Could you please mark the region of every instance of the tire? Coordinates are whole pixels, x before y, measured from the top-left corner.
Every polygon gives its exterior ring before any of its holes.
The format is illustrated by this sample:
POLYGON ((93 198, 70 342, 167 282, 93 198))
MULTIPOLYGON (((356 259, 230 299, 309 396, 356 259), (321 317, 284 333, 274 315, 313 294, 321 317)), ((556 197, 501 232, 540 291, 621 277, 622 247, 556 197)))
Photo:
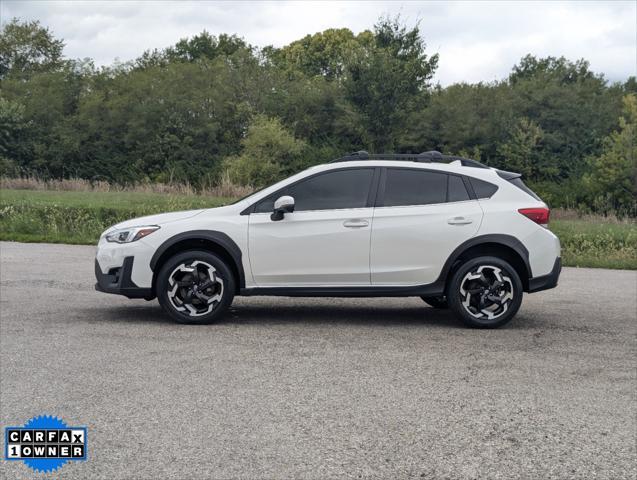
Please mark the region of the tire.
POLYGON ((423 301, 432 307, 438 309, 445 309, 450 308, 447 301, 446 296, 442 296, 423 296, 421 297, 423 301))
POLYGON ((218 320, 232 303, 236 287, 236 281, 229 267, 224 260, 212 253, 205 251, 193 250, 177 254, 166 261, 160 270, 156 284, 156 290, 158 301, 166 313, 177 322, 188 324, 207 324, 218 320))
POLYGON ((509 322, 520 308, 523 296, 523 285, 515 269, 507 261, 491 256, 484 256, 471 259, 460 266, 453 275, 447 289, 447 300, 452 311, 468 326, 478 328, 497 328, 509 322))

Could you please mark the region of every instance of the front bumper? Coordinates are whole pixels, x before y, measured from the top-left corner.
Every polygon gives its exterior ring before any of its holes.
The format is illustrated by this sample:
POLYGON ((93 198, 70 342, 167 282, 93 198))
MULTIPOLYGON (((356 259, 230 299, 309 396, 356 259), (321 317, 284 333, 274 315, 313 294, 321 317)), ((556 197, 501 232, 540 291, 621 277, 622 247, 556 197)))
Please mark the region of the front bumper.
POLYGON ((549 289, 556 287, 558 283, 559 276, 561 272, 562 265, 561 264, 561 257, 557 257, 552 270, 549 274, 529 279, 529 287, 527 291, 531 293, 549 289))
POLYGON ((155 297, 151 288, 143 288, 139 287, 132 281, 131 276, 134 259, 133 255, 124 258, 123 263, 121 267, 111 268, 106 274, 102 272, 97 259, 95 261, 95 274, 97 281, 95 285, 95 290, 106 293, 123 295, 129 298, 144 298, 149 300, 155 297))

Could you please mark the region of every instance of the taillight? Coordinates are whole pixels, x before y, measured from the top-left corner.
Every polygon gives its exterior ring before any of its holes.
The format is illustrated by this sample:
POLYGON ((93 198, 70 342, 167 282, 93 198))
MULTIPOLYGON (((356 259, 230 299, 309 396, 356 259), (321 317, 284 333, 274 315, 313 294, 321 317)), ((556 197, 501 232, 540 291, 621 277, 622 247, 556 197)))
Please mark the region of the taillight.
POLYGON ((550 211, 548 208, 524 208, 517 211, 536 223, 548 229, 550 211))

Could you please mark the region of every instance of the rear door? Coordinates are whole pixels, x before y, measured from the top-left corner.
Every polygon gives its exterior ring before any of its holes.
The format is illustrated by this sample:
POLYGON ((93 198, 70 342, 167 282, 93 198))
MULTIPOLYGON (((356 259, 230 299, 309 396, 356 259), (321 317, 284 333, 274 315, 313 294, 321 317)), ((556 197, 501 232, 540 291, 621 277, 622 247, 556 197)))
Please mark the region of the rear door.
POLYGON ((438 171, 409 168, 387 168, 382 171, 377 205, 374 212, 370 256, 372 285, 418 285, 432 283, 437 279, 446 260, 456 247, 476 234, 481 222, 483 213, 478 201, 470 198, 462 176, 438 171))

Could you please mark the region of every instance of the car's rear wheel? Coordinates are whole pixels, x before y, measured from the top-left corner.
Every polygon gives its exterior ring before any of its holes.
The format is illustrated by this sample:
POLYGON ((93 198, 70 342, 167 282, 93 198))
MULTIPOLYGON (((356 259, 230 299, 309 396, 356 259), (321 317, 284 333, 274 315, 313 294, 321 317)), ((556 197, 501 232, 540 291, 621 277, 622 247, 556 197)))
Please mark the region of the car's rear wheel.
POLYGON ((161 268, 157 278, 156 289, 158 301, 165 311, 175 320, 180 323, 201 324, 210 323, 218 319, 231 304, 234 296, 235 288, 235 279, 229 267, 221 258, 209 252, 193 250, 178 254, 170 258, 161 268))
POLYGON ((515 269, 508 262, 497 257, 487 256, 470 259, 456 270, 448 286, 447 297, 451 310, 469 326, 481 328, 495 328, 503 325, 510 321, 520 308, 523 295, 523 285, 515 269))
POLYGON ((422 300, 429 305, 434 308, 441 309, 446 309, 450 307, 447 301, 446 296, 442 295, 443 296, 421 296, 422 300))

